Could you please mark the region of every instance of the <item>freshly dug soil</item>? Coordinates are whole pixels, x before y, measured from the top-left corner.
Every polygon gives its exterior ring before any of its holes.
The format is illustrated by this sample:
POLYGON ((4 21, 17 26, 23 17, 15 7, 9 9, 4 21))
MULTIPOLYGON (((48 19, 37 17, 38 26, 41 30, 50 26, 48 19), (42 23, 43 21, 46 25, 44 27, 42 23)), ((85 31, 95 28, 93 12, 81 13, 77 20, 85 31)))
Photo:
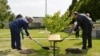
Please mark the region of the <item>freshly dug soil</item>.
POLYGON ((19 53, 24 54, 30 54, 36 52, 34 49, 25 49, 27 50, 23 50, 19 51, 19 53))

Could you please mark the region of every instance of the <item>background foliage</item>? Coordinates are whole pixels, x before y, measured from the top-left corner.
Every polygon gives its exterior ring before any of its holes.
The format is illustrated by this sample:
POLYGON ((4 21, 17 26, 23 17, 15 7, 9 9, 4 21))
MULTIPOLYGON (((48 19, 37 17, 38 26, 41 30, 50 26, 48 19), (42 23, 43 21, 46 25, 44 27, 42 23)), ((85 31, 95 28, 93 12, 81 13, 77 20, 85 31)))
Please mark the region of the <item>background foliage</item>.
POLYGON ((93 21, 95 21, 99 19, 100 19, 100 15, 99 17, 100 13, 100 0, 72 0, 72 4, 70 6, 68 10, 69 12, 67 12, 67 15, 69 13, 69 15, 67 16, 69 16, 75 11, 79 12, 80 13, 90 13, 90 17, 91 17, 93 21))
POLYGON ((14 15, 10 10, 10 8, 8 4, 6 3, 8 3, 7 0, 0 0, 0 28, 4 28, 6 26, 6 22, 8 24, 7 22, 12 21, 14 17, 14 15))

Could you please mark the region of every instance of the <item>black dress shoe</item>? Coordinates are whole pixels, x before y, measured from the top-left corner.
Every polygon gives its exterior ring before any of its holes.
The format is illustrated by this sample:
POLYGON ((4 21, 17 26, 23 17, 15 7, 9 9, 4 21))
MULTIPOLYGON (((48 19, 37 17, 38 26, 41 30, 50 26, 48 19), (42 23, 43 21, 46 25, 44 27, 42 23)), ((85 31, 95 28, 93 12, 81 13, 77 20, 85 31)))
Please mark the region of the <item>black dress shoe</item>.
POLYGON ((23 50, 20 48, 16 49, 19 50, 23 50))
POLYGON ((14 49, 18 49, 16 48, 11 48, 14 49))

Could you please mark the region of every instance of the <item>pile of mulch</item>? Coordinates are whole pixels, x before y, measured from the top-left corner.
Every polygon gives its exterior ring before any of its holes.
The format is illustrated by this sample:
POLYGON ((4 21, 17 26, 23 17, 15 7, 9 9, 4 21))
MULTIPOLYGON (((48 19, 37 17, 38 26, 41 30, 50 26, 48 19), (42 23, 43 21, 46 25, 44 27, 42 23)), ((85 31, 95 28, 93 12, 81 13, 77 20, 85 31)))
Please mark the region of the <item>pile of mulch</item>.
POLYGON ((70 53, 77 54, 82 54, 82 50, 78 48, 69 48, 65 49, 66 53, 70 53))
POLYGON ((19 53, 24 54, 31 54, 35 52, 37 52, 33 49, 25 49, 27 50, 23 50, 19 51, 19 53))

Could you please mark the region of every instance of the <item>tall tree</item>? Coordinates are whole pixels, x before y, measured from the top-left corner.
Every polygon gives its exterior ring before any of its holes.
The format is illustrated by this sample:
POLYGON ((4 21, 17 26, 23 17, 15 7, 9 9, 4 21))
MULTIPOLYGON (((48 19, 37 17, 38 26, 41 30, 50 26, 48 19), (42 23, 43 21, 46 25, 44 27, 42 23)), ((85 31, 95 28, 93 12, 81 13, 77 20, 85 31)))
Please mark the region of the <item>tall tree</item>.
POLYGON ((14 15, 15 14, 11 13, 9 5, 7 3, 9 2, 6 0, 0 0, 0 28, 4 28, 6 22, 10 20, 11 20, 12 17, 14 17, 14 15))
POLYGON ((92 17, 93 21, 95 21, 99 19, 100 19, 100 15, 99 17, 100 13, 100 0, 73 0, 72 4, 69 8, 70 14, 75 11, 77 11, 81 13, 90 13, 91 17, 92 17))

